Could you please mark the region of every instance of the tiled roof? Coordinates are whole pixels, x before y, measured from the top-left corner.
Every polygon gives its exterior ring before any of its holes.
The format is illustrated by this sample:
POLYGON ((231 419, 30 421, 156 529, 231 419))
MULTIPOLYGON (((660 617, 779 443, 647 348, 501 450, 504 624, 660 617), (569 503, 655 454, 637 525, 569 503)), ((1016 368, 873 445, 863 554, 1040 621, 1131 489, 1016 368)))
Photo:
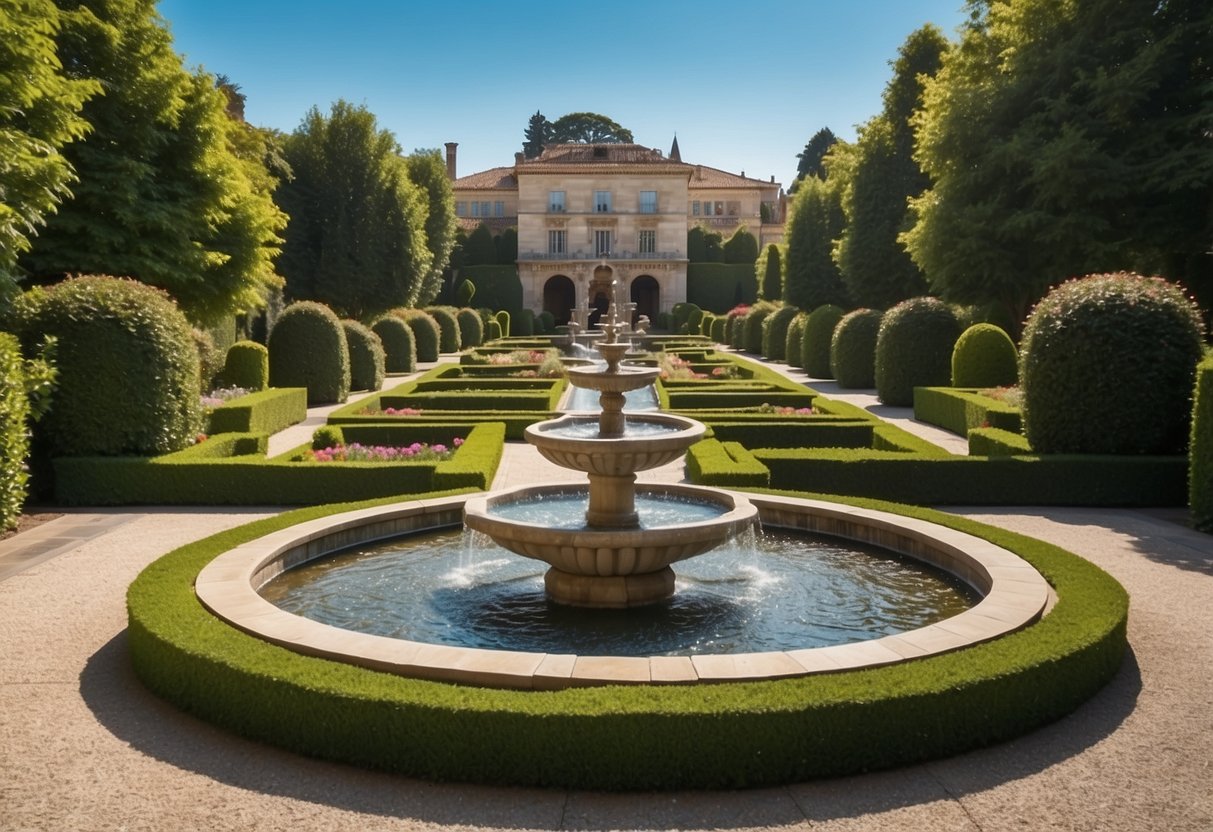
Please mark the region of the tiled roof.
POLYGON ((563 144, 547 145, 539 157, 523 162, 526 166, 552 164, 670 164, 671 160, 667 158, 658 150, 635 144, 613 143, 593 144, 569 143, 563 144))
POLYGON ((497 167, 458 178, 451 184, 454 189, 494 190, 516 190, 518 185, 513 166, 507 167, 497 167))
POLYGON ((778 183, 773 183, 769 181, 751 178, 702 165, 696 165, 688 184, 689 190, 704 189, 716 189, 739 188, 753 189, 759 187, 776 188, 780 187, 778 183))

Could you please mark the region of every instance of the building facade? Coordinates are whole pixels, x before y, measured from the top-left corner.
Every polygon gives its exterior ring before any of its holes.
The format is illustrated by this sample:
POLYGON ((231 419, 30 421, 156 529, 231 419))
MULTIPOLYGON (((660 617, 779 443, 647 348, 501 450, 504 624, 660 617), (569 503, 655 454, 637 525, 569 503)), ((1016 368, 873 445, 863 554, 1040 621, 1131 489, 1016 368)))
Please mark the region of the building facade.
POLYGON ((514 166, 494 168, 457 179, 455 143, 447 143, 447 161, 459 223, 469 231, 483 222, 496 234, 509 227, 518 228, 518 270, 525 308, 550 311, 560 324, 568 320, 570 310, 583 304, 603 309, 614 281, 622 298, 637 303, 635 314, 652 317, 687 299, 687 230, 697 224, 728 237, 743 225, 764 244, 781 241, 786 200, 779 183, 758 181, 709 167, 682 163, 676 139, 670 154, 633 144, 551 144, 534 160, 517 153, 514 166))

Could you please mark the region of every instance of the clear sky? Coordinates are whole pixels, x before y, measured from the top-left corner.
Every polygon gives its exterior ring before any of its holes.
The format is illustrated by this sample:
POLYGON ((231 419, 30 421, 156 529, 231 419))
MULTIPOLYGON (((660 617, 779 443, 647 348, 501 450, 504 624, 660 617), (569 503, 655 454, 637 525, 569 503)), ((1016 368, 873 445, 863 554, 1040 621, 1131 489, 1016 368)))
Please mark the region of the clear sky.
POLYGON ((898 47, 913 30, 931 22, 953 39, 964 17, 962 0, 609 0, 602 2, 483 2, 479 0, 365 0, 353 2, 306 0, 162 0, 159 7, 187 64, 230 77, 247 96, 246 117, 254 124, 292 131, 312 105, 325 110, 339 97, 369 108, 407 151, 459 142, 458 175, 512 163, 530 115, 540 110, 551 121, 571 111, 604 113, 633 132, 636 143, 668 151, 676 133, 683 160, 791 184, 800 152, 813 133, 826 125, 843 139, 854 139, 854 127, 877 113, 898 47))

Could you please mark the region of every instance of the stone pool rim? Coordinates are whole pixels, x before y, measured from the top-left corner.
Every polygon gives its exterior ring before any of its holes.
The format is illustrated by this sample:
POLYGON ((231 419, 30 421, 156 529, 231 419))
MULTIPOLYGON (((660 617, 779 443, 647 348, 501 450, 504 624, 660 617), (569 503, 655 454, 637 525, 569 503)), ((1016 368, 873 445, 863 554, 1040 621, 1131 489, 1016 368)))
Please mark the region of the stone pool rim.
POLYGON ((883 511, 811 499, 753 494, 743 495, 758 507, 763 525, 815 533, 872 544, 926 562, 965 581, 983 596, 982 601, 963 613, 922 628, 871 640, 827 647, 757 653, 700 655, 685 657, 611 657, 487 650, 421 643, 349 631, 305 619, 279 609, 258 594, 256 589, 285 569, 350 546, 459 525, 465 502, 477 494, 417 500, 335 514, 287 527, 223 552, 202 569, 195 580, 195 594, 208 611, 245 633, 293 651, 412 678, 496 688, 548 690, 618 684, 705 684, 785 678, 881 666, 957 650, 1011 633, 1038 620, 1050 603, 1052 590, 1038 571, 1017 555, 982 538, 927 521, 883 511))

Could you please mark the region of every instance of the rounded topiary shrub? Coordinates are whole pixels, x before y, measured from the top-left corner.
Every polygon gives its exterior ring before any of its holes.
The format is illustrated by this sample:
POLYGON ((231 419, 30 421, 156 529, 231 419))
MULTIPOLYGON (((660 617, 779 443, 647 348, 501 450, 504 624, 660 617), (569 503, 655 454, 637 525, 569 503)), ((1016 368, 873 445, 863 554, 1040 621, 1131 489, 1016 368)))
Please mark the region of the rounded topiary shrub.
MULTIPOLYGON (((397 315, 388 314, 378 319, 372 325, 371 330, 379 339, 384 352, 384 364, 386 373, 411 373, 417 370, 416 362, 419 358, 419 348, 415 334, 418 330, 410 325, 409 321, 397 315)), ((437 337, 435 324, 433 343, 436 351, 437 337)), ((428 333, 428 328, 422 325, 428 333)))
POLYGON ((425 311, 418 309, 402 309, 393 310, 392 315, 402 320, 412 331, 414 343, 416 361, 437 362, 440 353, 441 333, 439 324, 435 318, 425 311))
POLYGON ((1013 386, 1017 381, 1017 354, 1015 346, 1009 335, 1000 327, 987 323, 978 323, 967 328, 957 341, 952 354, 952 370, 951 383, 953 387, 987 388, 1013 386))
POLYGON ((359 322, 351 320, 341 320, 349 353, 350 369, 350 389, 360 391, 368 390, 377 391, 382 387, 385 375, 385 352, 379 336, 369 328, 359 322))
POLYGON ((518 336, 530 336, 535 334, 535 328, 536 322, 533 310, 527 309, 520 309, 518 313, 511 318, 511 334, 518 336))
POLYGON ((306 387, 308 406, 343 402, 347 399, 350 387, 350 362, 346 339, 340 320, 326 305, 310 301, 301 301, 289 305, 275 323, 268 340, 270 375, 271 385, 275 387, 306 387))
POLYGON ((202 423, 198 356, 189 322, 165 292, 132 280, 91 276, 68 280, 45 289, 34 289, 16 299, 12 319, 27 351, 47 334, 56 338, 55 364, 58 370, 57 385, 51 407, 39 423, 38 435, 47 441, 52 456, 119 455, 158 455, 180 450, 194 442, 202 423))
POLYGON ((1025 434, 1035 453, 1163 454, 1181 452, 1187 441, 1195 367, 1202 355, 1202 325, 1198 309, 1177 286, 1162 279, 1117 272, 1072 280, 1053 289, 1034 309, 1026 324, 1021 345, 1020 368, 1025 434))
POLYGON ((904 301, 884 313, 877 338, 875 364, 875 383, 879 399, 886 405, 913 406, 913 389, 917 386, 949 386, 951 379, 951 354, 960 333, 960 325, 951 307, 932 297, 920 297, 904 301))
POLYGON ((785 356, 789 367, 802 368, 803 364, 802 344, 808 315, 802 312, 794 317, 788 327, 785 343, 785 356))
POLYGON ((827 379, 833 378, 830 357, 834 330, 845 314, 839 306, 826 304, 816 308, 809 314, 805 323, 805 333, 802 340, 801 361, 806 374, 812 378, 827 379))
POLYGON ((480 315, 476 310, 469 308, 461 308, 456 314, 456 320, 459 328, 461 348, 469 348, 479 346, 484 342, 484 324, 480 315))
POLYGON ((265 389, 269 383, 269 350, 263 345, 253 341, 243 340, 235 343, 228 349, 221 375, 224 384, 253 391, 265 389))
POLYGON ((506 310, 499 310, 493 316, 498 326, 499 333, 496 337, 498 338, 510 336, 512 323, 510 313, 506 310))
POLYGON ((424 311, 434 319, 439 327, 439 348, 441 353, 459 353, 461 349, 460 331, 458 322, 456 317, 457 311, 449 307, 427 307, 424 311))
POLYGON ((554 332, 556 324, 554 314, 547 310, 543 310, 536 317, 535 333, 548 334, 554 332))
POLYGON ((774 361, 786 361, 787 332, 792 320, 800 313, 796 307, 789 305, 781 305, 763 321, 762 346, 762 354, 768 359, 774 361))
POLYGON ((761 354, 763 345, 762 341, 763 329, 763 324, 767 317, 775 312, 777 308, 774 304, 767 302, 760 302, 751 306, 745 315, 742 330, 741 348, 750 353, 761 354))
POLYGON ((705 311, 702 316, 699 329, 699 334, 706 337, 710 337, 713 323, 717 316, 713 313, 705 311))
POLYGON ((491 342, 502 338, 502 332, 500 324, 495 317, 488 321, 486 331, 486 342, 491 342))
POLYGON ((718 344, 723 344, 727 343, 727 329, 730 319, 726 316, 717 316, 712 319, 711 328, 709 335, 714 342, 718 344))
POLYGON ((881 310, 859 309, 844 315, 835 327, 830 346, 830 370, 841 389, 862 389, 875 387, 875 357, 877 338, 883 314, 881 310))

